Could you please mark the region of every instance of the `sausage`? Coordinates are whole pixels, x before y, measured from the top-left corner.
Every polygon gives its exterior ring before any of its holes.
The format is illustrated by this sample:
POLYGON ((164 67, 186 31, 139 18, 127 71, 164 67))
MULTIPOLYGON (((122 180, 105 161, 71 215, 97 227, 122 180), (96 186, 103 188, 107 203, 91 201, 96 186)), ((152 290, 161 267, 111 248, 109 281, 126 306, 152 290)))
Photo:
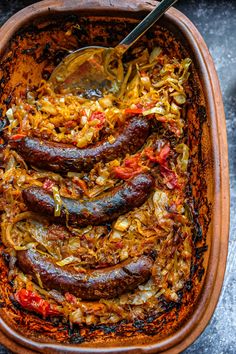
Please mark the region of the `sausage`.
POLYGON ((91 200, 78 200, 61 197, 62 203, 60 214, 59 216, 54 216, 55 202, 52 195, 40 187, 30 187, 22 191, 24 201, 29 209, 43 215, 51 217, 53 221, 61 224, 65 224, 76 227, 85 227, 89 225, 100 225, 111 221, 115 219, 119 216, 133 209, 142 205, 146 201, 154 185, 154 178, 148 173, 140 173, 127 181, 123 184, 114 188, 111 192, 104 193, 102 197, 98 197, 91 200))
POLYGON ((25 251, 18 251, 17 254, 18 264, 22 271, 32 276, 35 282, 39 282, 39 276, 43 286, 43 287, 49 290, 55 289, 63 293, 68 292, 82 299, 89 300, 97 300, 103 298, 112 298, 118 296, 123 293, 134 289, 139 285, 148 280, 151 275, 153 260, 151 257, 143 255, 138 258, 129 259, 117 265, 106 268, 95 270, 87 270, 83 272, 77 272, 71 267, 67 266, 61 267, 55 264, 50 257, 41 254, 34 250, 30 249, 25 251))
POLYGON ((90 147, 82 149, 77 148, 71 145, 47 141, 31 137, 23 137, 16 140, 8 140, 11 147, 16 149, 19 154, 23 157, 26 162, 43 169, 62 172, 73 171, 84 171, 86 172, 92 169, 95 164, 100 161, 106 162, 111 161, 118 157, 124 157, 127 153, 131 154, 134 153, 142 147, 146 140, 150 132, 151 122, 147 117, 138 116, 130 119, 118 133, 114 135, 115 140, 112 144, 107 140, 102 141, 90 147))

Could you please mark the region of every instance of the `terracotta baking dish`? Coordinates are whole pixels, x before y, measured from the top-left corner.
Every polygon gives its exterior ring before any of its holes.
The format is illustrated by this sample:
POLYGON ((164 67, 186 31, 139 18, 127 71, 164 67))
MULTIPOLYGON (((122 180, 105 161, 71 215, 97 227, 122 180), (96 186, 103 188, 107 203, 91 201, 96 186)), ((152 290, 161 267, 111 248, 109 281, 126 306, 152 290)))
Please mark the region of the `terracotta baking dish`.
MULTIPOLYGON (((59 326, 55 323, 47 322, 31 314, 26 314, 13 306, 9 299, 11 288, 7 281, 7 267, 0 258, 1 277, 0 288, 1 303, 0 334, 0 342, 15 353, 116 353, 120 352, 131 353, 154 353, 158 352, 175 353, 182 351, 196 339, 204 329, 213 314, 222 286, 226 261, 229 224, 229 186, 227 144, 224 112, 219 83, 212 59, 204 41, 194 25, 179 11, 172 9, 159 22, 157 26, 151 29, 143 40, 150 43, 156 37, 161 44, 174 48, 179 55, 189 55, 193 60, 191 80, 193 91, 192 103, 187 111, 189 142, 191 153, 190 178, 195 208, 198 212, 195 237, 196 253, 193 262, 191 283, 186 286, 181 302, 178 306, 170 304, 167 312, 147 323, 122 323, 116 326, 102 326, 91 329, 83 327, 79 328, 71 335, 65 327, 59 326)), ((0 88, 1 92, 0 105, 8 107, 17 95, 22 95, 27 88, 38 84, 42 78, 47 78, 51 70, 64 55, 63 48, 72 49, 78 46, 78 35, 80 45, 92 44, 113 46, 155 5, 156 1, 116 0, 46 0, 30 6, 16 14, 0 29, 0 88), (86 33, 76 33, 70 42, 65 36, 64 25, 69 22, 82 24, 88 29, 86 33), (95 25, 100 26, 102 35, 95 37, 89 36, 90 30, 95 25), (47 42, 53 43, 51 55, 45 57, 47 42)))

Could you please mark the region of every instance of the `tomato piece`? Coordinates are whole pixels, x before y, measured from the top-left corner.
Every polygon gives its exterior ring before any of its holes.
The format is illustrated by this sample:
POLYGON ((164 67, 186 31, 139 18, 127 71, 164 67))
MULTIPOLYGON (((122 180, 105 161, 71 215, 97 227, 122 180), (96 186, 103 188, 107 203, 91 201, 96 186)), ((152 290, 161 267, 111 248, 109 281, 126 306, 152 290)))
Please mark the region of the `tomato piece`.
POLYGON ((118 167, 115 167, 113 170, 115 177, 122 179, 128 179, 141 172, 142 172, 143 168, 144 167, 140 166, 140 154, 135 155, 135 156, 125 159, 123 165, 118 167))
POLYGON ((45 300, 36 293, 25 289, 21 289, 15 293, 15 298, 18 303, 24 308, 30 311, 33 311, 43 316, 43 317, 60 315, 61 313, 62 312, 58 311, 57 306, 49 303, 47 300, 45 300))
POLYGON ((145 151, 146 156, 148 157, 150 161, 157 163, 158 163, 161 165, 166 165, 167 159, 169 155, 170 151, 170 147, 168 143, 161 148, 159 152, 154 152, 153 148, 146 148, 145 151))
POLYGON ((135 155, 136 156, 130 158, 126 158, 124 161, 124 166, 128 168, 136 169, 141 166, 139 166, 140 160, 140 154, 139 154, 135 155))
POLYGON ((26 134, 16 134, 10 137, 10 139, 14 141, 20 140, 26 136, 26 134))
POLYGON ((97 111, 95 113, 94 111, 89 119, 89 121, 97 120, 99 121, 97 125, 95 126, 99 129, 101 129, 103 126, 105 122, 105 114, 103 112, 97 111))
POLYGON ((148 158, 151 162, 158 163, 160 166, 160 170, 161 174, 164 179, 163 180, 164 184, 170 189, 179 188, 180 186, 178 180, 178 178, 177 173, 168 168, 167 157, 168 159, 171 150, 169 144, 165 144, 160 150, 161 151, 154 151, 151 147, 145 149, 145 153, 148 158))
POLYGON ((73 295, 68 292, 66 292, 65 295, 66 302, 67 301, 72 304, 76 304, 77 302, 77 298, 73 295))
POLYGON ((135 171, 129 168, 119 167, 115 167, 114 170, 115 177, 121 179, 128 179, 141 172, 142 169, 137 170, 135 171))
POLYGON ((128 114, 141 114, 143 112, 143 108, 137 108, 133 109, 127 108, 126 110, 125 108, 125 113, 128 114))
POLYGON ((178 183, 178 178, 176 173, 165 166, 161 166, 160 170, 161 174, 164 177, 164 181, 163 181, 169 189, 180 188, 179 181, 178 183))

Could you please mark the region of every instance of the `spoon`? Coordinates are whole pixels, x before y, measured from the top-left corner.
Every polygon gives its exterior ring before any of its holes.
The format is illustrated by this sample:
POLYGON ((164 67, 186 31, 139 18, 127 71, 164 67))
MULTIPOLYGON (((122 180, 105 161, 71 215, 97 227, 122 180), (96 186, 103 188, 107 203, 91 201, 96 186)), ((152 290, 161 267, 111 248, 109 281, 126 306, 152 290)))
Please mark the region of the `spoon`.
POLYGON ((75 51, 64 58, 62 62, 54 69, 49 80, 51 83, 55 92, 62 93, 71 93, 89 98, 96 98, 101 97, 107 92, 117 93, 119 90, 119 83, 114 82, 115 78, 109 72, 104 64, 110 62, 118 57, 121 58, 126 51, 164 14, 177 0, 163 0, 114 48, 109 48, 98 46, 94 46, 84 47, 75 51))

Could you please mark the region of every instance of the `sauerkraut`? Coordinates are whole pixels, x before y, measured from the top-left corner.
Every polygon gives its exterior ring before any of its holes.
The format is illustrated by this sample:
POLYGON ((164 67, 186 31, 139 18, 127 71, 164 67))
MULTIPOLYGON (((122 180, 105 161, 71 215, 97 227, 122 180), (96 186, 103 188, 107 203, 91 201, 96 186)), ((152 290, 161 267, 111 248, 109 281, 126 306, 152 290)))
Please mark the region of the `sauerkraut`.
POLYGON ((81 149, 97 142, 105 136, 112 143, 116 129, 123 125, 131 117, 137 115, 148 116, 153 122, 154 129, 142 149, 133 155, 119 158, 107 163, 98 162, 90 172, 68 172, 67 175, 40 170, 35 166, 27 165, 20 155, 8 146, 4 149, 2 166, 0 170, 1 186, 0 206, 2 214, 1 228, 2 240, 12 260, 16 259, 17 251, 34 248, 43 254, 49 254, 58 266, 72 265, 76 270, 102 268, 117 264, 131 257, 136 257, 146 253, 155 253, 155 261, 150 279, 135 290, 124 294, 117 298, 92 302, 85 302, 69 293, 62 294, 56 290, 48 291, 42 287, 39 274, 37 285, 28 274, 23 274, 14 261, 9 273, 9 278, 12 282, 15 299, 24 307, 45 317, 52 316, 62 316, 72 323, 99 324, 116 323, 124 319, 132 320, 163 311, 162 300, 178 302, 179 292, 189 280, 193 246, 192 239, 193 221, 190 217, 187 194, 189 149, 185 133, 187 126, 185 111, 191 90, 188 83, 190 61, 189 57, 181 61, 164 54, 163 48, 155 47, 152 51, 144 50, 141 55, 137 48, 132 52, 132 60, 125 62, 119 61, 112 72, 120 86, 116 93, 109 93, 103 97, 95 100, 69 94, 59 94, 54 92, 49 82, 43 81, 38 89, 28 93, 26 98, 19 98, 6 113, 9 123, 5 131, 6 135, 14 139, 24 136, 32 136, 56 142, 69 143, 81 149), (156 181, 154 190, 146 202, 140 207, 121 216, 113 224, 76 228, 54 224, 45 218, 28 210, 22 198, 22 190, 32 185, 41 187, 53 193, 56 205, 55 215, 60 214, 61 196, 75 199, 96 197, 143 170, 151 171, 156 181))

